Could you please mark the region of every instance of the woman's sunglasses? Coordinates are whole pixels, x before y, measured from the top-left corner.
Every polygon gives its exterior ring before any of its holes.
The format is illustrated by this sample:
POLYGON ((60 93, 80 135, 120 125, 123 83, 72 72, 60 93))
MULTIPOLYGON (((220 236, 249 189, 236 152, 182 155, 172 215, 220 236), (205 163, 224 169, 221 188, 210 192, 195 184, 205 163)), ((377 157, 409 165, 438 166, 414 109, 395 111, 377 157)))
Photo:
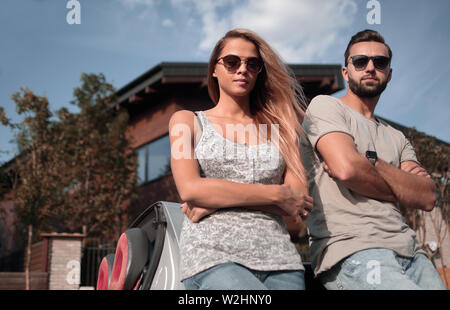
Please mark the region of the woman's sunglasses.
POLYGON ((390 64, 390 58, 385 56, 371 56, 371 57, 364 55, 357 55, 349 57, 352 59, 352 63, 356 70, 360 71, 365 69, 370 60, 372 60, 375 68, 379 70, 383 70, 387 68, 390 64))
POLYGON ((241 65, 242 61, 246 63, 247 70, 253 73, 260 73, 263 67, 263 62, 260 58, 254 57, 250 57, 246 59, 242 59, 238 56, 234 55, 227 55, 217 59, 217 64, 222 59, 222 63, 228 72, 233 73, 234 73, 238 70, 241 65))

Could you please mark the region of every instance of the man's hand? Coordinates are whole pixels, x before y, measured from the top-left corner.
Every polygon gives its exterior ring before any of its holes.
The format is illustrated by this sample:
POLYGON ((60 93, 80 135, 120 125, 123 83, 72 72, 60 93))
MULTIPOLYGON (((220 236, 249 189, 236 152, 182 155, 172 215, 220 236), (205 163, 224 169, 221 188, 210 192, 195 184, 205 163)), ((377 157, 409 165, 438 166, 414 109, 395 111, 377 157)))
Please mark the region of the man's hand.
POLYGON ((408 173, 420 176, 425 176, 423 177, 431 178, 427 171, 417 163, 413 161, 407 161, 401 163, 401 170, 402 170, 408 173))
POLYGON ((426 171, 413 161, 402 162, 399 168, 395 167, 379 159, 374 166, 386 182, 390 185, 396 196, 400 204, 408 208, 420 209, 429 212, 433 209, 436 201, 436 197, 434 192, 435 186, 433 181, 426 171))
POLYGON ((217 209, 206 208, 195 206, 190 205, 190 204, 186 202, 181 205, 182 212, 194 223, 198 223, 202 218, 215 212, 217 209))

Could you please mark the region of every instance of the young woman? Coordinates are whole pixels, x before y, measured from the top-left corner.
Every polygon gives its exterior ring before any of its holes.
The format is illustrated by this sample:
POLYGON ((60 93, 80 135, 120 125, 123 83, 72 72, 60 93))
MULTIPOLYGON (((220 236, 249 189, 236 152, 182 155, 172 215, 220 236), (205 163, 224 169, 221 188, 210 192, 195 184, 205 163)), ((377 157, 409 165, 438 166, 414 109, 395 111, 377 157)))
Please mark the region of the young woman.
POLYGON ((172 148, 171 165, 174 179, 181 199, 185 202, 182 207, 187 217, 183 224, 180 243, 181 251, 181 277, 186 289, 304 289, 304 270, 300 256, 290 238, 282 216, 288 216, 298 225, 312 209, 312 198, 308 195, 306 178, 300 154, 301 122, 304 114, 299 105, 304 103, 303 92, 280 59, 262 38, 248 30, 236 29, 228 32, 216 45, 210 58, 208 70, 208 87, 210 96, 216 106, 212 109, 194 113, 186 110, 175 112, 170 121, 169 128, 172 148))

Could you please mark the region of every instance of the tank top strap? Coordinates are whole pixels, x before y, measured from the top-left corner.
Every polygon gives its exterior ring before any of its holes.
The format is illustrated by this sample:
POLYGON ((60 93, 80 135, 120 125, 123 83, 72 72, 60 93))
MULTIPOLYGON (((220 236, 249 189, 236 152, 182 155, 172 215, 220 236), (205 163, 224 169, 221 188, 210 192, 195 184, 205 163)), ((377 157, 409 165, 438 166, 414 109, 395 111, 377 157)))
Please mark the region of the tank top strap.
POLYGON ((194 113, 195 115, 201 130, 203 131, 203 124, 204 120, 202 120, 201 113, 202 115, 201 111, 195 111, 194 113))

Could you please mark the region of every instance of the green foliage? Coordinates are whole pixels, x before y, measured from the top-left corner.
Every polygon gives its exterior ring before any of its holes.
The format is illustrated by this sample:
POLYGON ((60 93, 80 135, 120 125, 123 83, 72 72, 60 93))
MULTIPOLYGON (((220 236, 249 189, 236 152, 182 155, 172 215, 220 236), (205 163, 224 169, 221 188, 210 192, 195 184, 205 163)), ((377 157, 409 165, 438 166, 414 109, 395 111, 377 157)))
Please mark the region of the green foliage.
POLYGON ((115 88, 106 82, 103 75, 92 75, 82 74, 82 86, 74 90, 75 100, 71 102, 79 107, 80 113, 76 115, 70 113, 65 109, 58 110, 58 116, 61 120, 60 127, 62 134, 59 151, 60 161, 65 167, 63 175, 65 187, 64 204, 64 215, 79 219, 78 224, 85 225, 91 235, 104 236, 119 235, 127 206, 135 197, 136 171, 137 163, 134 151, 129 148, 125 133, 128 122, 128 113, 122 109, 116 110, 110 106, 114 99, 115 88))
POLYGON ((23 122, 16 124, 9 123, 11 127, 17 129, 16 137, 19 149, 26 150, 20 156, 16 157, 14 164, 16 170, 20 175, 20 186, 14 191, 15 206, 17 215, 24 224, 41 227, 48 217, 48 212, 54 205, 53 194, 57 185, 57 180, 54 175, 48 172, 54 170, 55 163, 51 160, 53 148, 53 137, 51 133, 52 127, 50 119, 52 115, 49 110, 49 106, 47 98, 34 95, 31 91, 26 88, 22 88, 21 91, 12 95, 12 99, 16 103, 17 113, 24 116, 23 122))
MULTIPOLYGON (((441 248, 441 257, 443 254, 443 248, 447 246, 443 242, 448 231, 450 222, 449 195, 450 188, 449 183, 450 149, 449 145, 423 133, 411 128, 406 134, 411 143, 415 149, 418 160, 431 176, 435 184, 435 191, 437 199, 434 212, 438 213, 432 217, 432 223, 433 227, 428 228, 435 231, 441 248)), ((416 231, 420 230, 422 238, 425 238, 427 227, 425 226, 424 212, 414 209, 409 209, 403 208, 402 212, 409 226, 416 231)), ((424 246, 424 250, 426 250, 430 258, 434 259, 435 255, 428 247, 424 246)))
POLYGON ((16 138, 21 154, 15 158, 14 167, 20 178, 14 193, 16 212, 23 224, 30 224, 39 231, 78 231, 85 226, 89 235, 107 238, 115 237, 121 232, 122 226, 128 223, 121 223, 126 217, 126 208, 135 198, 136 170, 137 162, 136 157, 125 136, 128 120, 127 110, 113 107, 115 88, 106 81, 102 74, 81 74, 81 86, 74 90, 74 99, 71 103, 79 107, 80 113, 70 113, 66 107, 56 112, 58 120, 52 121, 47 98, 34 95, 30 90, 24 88, 18 93, 13 94, 12 98, 16 104, 18 114, 25 116, 21 123, 13 124, 0 108, 0 120, 3 125, 13 128, 16 132, 16 138))
MULTIPOLYGON (((446 144, 438 141, 433 137, 420 132, 413 128, 409 128, 407 133, 407 137, 415 149, 418 160, 431 176, 435 184, 437 199, 436 208, 439 208, 447 222, 449 218, 449 193, 450 189, 449 184, 450 149, 450 147, 446 144)), ((410 210, 411 213, 417 213, 413 210, 410 210)))

